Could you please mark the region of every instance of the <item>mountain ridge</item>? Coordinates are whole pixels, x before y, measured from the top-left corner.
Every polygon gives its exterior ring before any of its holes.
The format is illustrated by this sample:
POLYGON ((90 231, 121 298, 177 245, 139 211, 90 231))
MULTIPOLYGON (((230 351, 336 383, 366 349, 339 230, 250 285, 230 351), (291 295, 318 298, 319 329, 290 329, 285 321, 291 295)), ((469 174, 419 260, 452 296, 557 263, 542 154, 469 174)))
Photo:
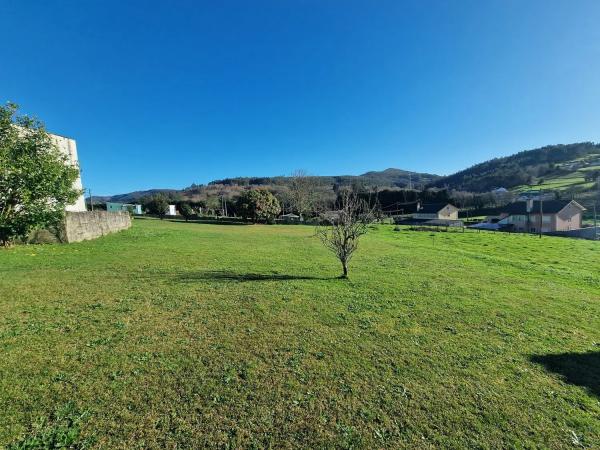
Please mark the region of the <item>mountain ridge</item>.
MULTIPOLYGON (((594 182, 600 174, 600 144, 592 142, 581 142, 577 143, 550 145, 488 160, 446 176, 409 171, 390 167, 380 171, 368 171, 359 175, 339 175, 309 176, 318 181, 319 190, 333 192, 337 186, 350 185, 381 189, 404 189, 411 188, 420 190, 428 188, 479 193, 488 192, 501 187, 518 192, 534 187, 541 189, 561 191, 572 196, 593 197, 594 182)), ((210 190, 212 195, 231 196, 248 187, 263 187, 276 191, 284 191, 291 185, 292 176, 275 176, 273 177, 236 177, 214 180, 205 185, 192 185, 182 189, 153 189, 109 196, 94 196, 94 201, 138 202, 144 197, 159 193, 190 199, 203 195, 210 190)))
MULTIPOLYGON (((415 172, 394 168, 388 168, 381 171, 370 171, 360 175, 307 175, 317 180, 322 185, 350 185, 354 183, 385 188, 400 188, 418 185, 423 188, 429 183, 441 176, 433 174, 415 172)), ((242 188, 247 187, 288 186, 293 178, 289 176, 275 176, 273 177, 236 177, 213 180, 205 186, 214 188, 221 186, 242 188)), ((187 196, 186 193, 190 193, 204 185, 193 184, 182 189, 151 189, 107 196, 103 195, 93 196, 94 201, 107 202, 133 202, 138 201, 144 197, 160 193, 187 196)))

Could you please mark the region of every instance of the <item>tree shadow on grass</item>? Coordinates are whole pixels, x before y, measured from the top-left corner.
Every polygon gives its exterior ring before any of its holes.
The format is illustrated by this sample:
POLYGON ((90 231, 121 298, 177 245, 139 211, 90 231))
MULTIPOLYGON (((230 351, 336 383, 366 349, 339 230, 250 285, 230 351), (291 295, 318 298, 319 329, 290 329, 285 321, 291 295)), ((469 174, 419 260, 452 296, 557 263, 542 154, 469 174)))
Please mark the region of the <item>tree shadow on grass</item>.
POLYGON ((201 281, 205 280, 212 281, 236 281, 241 282, 264 281, 278 281, 301 280, 331 280, 336 278, 284 274, 272 273, 261 274, 263 273, 238 273, 230 271, 205 271, 201 272, 182 273, 178 277, 179 281, 188 282, 201 281))
POLYGON ((548 370, 559 374, 564 377, 565 382, 587 388, 590 393, 600 397, 600 352, 588 352, 586 353, 569 353, 545 355, 534 355, 530 358, 532 362, 543 365, 548 370))

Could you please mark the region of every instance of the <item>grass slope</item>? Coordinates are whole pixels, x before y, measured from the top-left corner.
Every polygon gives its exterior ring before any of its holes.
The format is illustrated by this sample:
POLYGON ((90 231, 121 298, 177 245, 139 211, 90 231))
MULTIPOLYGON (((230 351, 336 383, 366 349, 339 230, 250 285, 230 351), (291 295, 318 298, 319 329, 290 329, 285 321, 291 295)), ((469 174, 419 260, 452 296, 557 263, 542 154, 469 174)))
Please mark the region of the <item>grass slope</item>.
POLYGON ((502 234, 396 232, 384 225, 367 235, 351 267, 351 281, 338 280, 339 266, 304 226, 225 226, 137 220, 132 229, 94 241, 68 245, 25 246, 0 251, 0 445, 18 444, 87 446, 105 448, 269 447, 462 448, 600 447, 600 247, 596 242, 502 234))
POLYGON ((600 171, 600 166, 590 166, 577 169, 570 173, 554 176, 545 177, 532 185, 522 185, 514 188, 514 192, 520 192, 539 189, 555 191, 576 190, 580 192, 588 191, 594 187, 595 183, 594 181, 586 181, 585 176, 586 172, 593 171, 600 171))

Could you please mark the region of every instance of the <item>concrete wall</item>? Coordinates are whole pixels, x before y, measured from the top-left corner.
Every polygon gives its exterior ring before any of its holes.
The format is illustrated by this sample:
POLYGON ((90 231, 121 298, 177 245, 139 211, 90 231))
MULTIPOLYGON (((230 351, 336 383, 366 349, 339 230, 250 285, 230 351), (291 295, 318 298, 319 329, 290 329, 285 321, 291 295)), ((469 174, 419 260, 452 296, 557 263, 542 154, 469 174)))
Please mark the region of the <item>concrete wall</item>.
POLYGON ((62 239, 66 242, 77 242, 85 240, 94 239, 107 234, 127 229, 131 227, 131 218, 129 212, 118 212, 95 211, 91 212, 67 212, 66 215, 62 239))
POLYGON ((590 227, 572 230, 564 231, 557 231, 549 233, 546 233, 547 235, 563 237, 567 237, 585 239, 592 240, 596 239, 596 236, 600 237, 600 226, 595 228, 594 227, 590 227))

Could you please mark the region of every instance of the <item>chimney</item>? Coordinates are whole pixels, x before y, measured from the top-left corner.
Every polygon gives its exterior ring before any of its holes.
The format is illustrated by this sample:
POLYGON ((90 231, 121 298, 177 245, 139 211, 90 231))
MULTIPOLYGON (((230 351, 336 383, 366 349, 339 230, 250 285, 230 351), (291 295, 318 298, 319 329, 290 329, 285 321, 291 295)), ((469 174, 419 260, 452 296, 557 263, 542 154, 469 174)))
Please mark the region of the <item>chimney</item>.
POLYGON ((529 198, 526 201, 526 209, 527 213, 531 213, 531 212, 533 209, 533 199, 529 198))

